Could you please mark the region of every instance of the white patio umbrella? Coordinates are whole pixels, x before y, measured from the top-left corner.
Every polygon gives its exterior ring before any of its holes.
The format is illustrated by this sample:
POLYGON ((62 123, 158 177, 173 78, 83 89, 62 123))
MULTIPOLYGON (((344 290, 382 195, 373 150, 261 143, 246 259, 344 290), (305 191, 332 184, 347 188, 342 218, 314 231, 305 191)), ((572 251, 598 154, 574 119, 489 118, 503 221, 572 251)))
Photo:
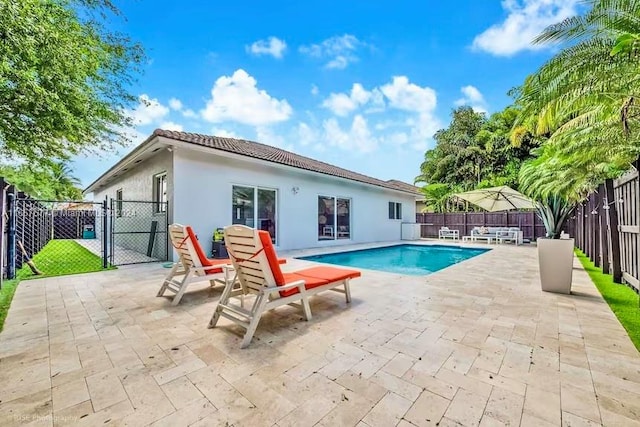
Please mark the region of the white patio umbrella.
POLYGON ((502 186, 498 187, 494 187, 474 190, 462 193, 455 194, 455 197, 469 202, 489 212, 493 212, 509 210, 528 209, 534 209, 535 205, 534 201, 517 191, 507 186, 502 186))

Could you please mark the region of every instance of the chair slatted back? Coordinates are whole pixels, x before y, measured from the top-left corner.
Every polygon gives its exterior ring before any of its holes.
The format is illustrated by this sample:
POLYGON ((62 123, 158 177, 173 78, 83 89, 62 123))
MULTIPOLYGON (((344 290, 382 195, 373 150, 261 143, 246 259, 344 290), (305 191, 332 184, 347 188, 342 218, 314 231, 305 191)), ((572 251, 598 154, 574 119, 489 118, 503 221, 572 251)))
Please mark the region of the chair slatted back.
POLYGON ((264 287, 276 286, 276 282, 270 266, 257 230, 251 228, 243 225, 233 225, 224 228, 225 242, 232 263, 236 271, 238 279, 245 290, 256 293, 262 291, 264 287))
MULTIPOLYGON (((185 225, 175 223, 170 225, 169 226, 169 233, 172 245, 175 250, 178 254, 181 262, 185 268, 202 267, 203 265, 198 256, 191 237, 185 225)), ((195 244, 199 244, 197 241, 195 244)))

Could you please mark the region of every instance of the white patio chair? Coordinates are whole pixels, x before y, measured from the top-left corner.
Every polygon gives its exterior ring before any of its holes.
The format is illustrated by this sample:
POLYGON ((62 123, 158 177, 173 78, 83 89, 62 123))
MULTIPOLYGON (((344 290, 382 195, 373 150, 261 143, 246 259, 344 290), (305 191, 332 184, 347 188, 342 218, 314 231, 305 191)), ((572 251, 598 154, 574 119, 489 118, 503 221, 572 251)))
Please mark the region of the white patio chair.
POLYGON ((170 240, 180 259, 175 263, 163 282, 157 294, 158 297, 163 296, 166 291, 173 292, 175 295, 172 301, 172 305, 178 305, 189 284, 196 282, 209 281, 212 287, 218 284, 224 285, 225 281, 221 275, 223 272, 223 266, 230 263, 230 259, 211 259, 207 258, 191 227, 180 224, 171 224, 168 228, 170 240))
POLYGON ((225 228, 225 241, 232 264, 240 284, 240 289, 234 288, 233 284, 227 283, 217 307, 209 323, 210 328, 215 327, 220 317, 224 317, 245 328, 246 332, 241 344, 242 349, 247 347, 251 341, 263 313, 284 305, 292 305, 302 309, 306 320, 311 320, 312 316, 308 299, 311 296, 326 290, 331 290, 344 293, 348 304, 351 300, 349 281, 361 275, 359 271, 330 267, 314 267, 287 273, 282 273, 269 233, 261 230, 257 230, 241 225, 233 225, 225 228), (245 309, 242 303, 239 305, 233 302, 233 298, 242 297, 246 295, 254 295, 255 299, 250 309, 245 309))
POLYGON ((445 239, 450 238, 453 240, 459 240, 459 231, 450 229, 446 226, 442 226, 439 230, 439 234, 438 235, 439 239, 445 239))

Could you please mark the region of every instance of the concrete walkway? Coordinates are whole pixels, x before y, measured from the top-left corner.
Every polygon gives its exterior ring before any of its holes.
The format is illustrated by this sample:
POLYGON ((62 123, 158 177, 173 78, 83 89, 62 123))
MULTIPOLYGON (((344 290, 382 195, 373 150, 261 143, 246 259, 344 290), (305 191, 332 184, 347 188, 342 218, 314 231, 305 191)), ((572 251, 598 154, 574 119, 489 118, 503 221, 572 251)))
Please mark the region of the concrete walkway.
MULTIPOLYGON (((540 292, 535 247, 498 246, 489 252, 426 277, 418 277, 368 271, 352 283, 353 303, 348 307, 341 295, 329 292, 312 299, 313 321, 305 322, 297 309, 285 307, 264 316, 249 349, 239 349, 240 329, 225 322, 213 331, 206 328, 221 290, 195 284, 178 307, 171 307, 169 299, 154 297, 167 270, 156 264, 83 275, 25 281, 20 284, 0 339, 0 425, 46 425, 281 426, 455 426, 521 425, 526 426, 640 426, 640 355, 583 270, 576 264, 572 296, 558 295, 540 292)), ((295 269, 310 263, 292 259, 285 267, 295 269)))
MULTIPOLYGON (((126 249, 116 245, 113 251, 113 256, 112 265, 123 265, 145 263, 160 261, 158 259, 150 257, 134 250, 126 249)), ((100 239, 75 239, 76 242, 100 258, 103 256, 102 250, 102 245, 100 239)))

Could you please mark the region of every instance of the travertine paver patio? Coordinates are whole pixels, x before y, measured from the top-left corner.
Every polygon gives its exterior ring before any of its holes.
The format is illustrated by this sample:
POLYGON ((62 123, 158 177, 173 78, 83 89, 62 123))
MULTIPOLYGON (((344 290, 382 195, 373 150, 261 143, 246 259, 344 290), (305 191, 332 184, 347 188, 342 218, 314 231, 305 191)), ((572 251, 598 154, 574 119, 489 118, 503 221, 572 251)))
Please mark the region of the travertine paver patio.
MULTIPOLYGON (((304 322, 298 310, 288 307, 268 314, 261 322, 251 347, 241 351, 237 327, 225 326, 210 330, 205 327, 221 290, 195 286, 178 307, 171 307, 169 299, 154 297, 166 269, 152 265, 86 275, 25 281, 19 286, 0 341, 0 425, 163 425, 170 426, 261 425, 384 426, 521 425, 525 426, 570 425, 640 426, 640 356, 577 262, 572 296, 543 293, 539 290, 535 247, 497 247, 493 251, 426 277, 413 277, 367 271, 352 285, 353 303, 347 308, 342 295, 329 292, 312 300, 313 322, 304 322)), ((286 267, 296 268, 308 263, 292 260, 286 267)))

